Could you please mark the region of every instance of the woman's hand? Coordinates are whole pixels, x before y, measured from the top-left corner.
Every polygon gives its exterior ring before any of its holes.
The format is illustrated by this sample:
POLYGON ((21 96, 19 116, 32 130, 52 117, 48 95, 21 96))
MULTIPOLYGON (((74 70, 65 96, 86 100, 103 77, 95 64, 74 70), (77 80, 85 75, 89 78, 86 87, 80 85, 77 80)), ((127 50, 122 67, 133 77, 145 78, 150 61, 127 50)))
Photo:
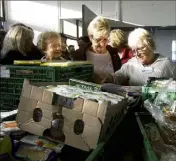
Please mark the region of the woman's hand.
POLYGON ((114 81, 114 80, 113 76, 109 74, 110 75, 108 75, 103 79, 101 80, 100 84, 109 83, 113 83, 114 81))

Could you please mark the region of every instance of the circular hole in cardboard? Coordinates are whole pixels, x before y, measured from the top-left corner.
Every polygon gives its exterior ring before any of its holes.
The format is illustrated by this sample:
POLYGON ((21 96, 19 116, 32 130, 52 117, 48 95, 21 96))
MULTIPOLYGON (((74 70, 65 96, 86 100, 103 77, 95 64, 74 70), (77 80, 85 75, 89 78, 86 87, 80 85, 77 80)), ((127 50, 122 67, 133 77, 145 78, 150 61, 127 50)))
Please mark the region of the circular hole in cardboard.
POLYGON ((74 126, 74 133, 77 135, 79 135, 83 133, 84 129, 84 122, 83 121, 78 119, 78 120, 75 121, 74 126))
POLYGON ((35 108, 33 112, 33 120, 36 122, 40 122, 43 116, 42 110, 39 108, 35 108))

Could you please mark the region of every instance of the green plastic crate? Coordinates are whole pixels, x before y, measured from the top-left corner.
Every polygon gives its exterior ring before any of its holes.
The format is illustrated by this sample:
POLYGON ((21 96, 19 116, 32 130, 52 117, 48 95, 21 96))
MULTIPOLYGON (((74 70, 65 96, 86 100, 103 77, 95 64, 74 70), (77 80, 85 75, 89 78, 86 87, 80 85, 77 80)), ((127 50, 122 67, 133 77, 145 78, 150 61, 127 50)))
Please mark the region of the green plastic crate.
POLYGON ((0 98, 0 111, 10 111, 18 108, 19 101, 20 95, 21 94, 15 94, 1 93, 0 98))
MULTIPOLYGON (((93 65, 91 64, 77 64, 79 65, 74 65, 62 67, 60 66, 56 67, 46 66, 31 66, 11 65, 1 66, 0 90, 0 97, 4 99, 4 94, 8 98, 12 100, 16 100, 15 96, 17 96, 19 100, 20 96, 24 79, 28 79, 29 80, 33 83, 38 82, 68 82, 70 78, 79 79, 81 80, 92 81, 93 69, 93 65)), ((12 110, 18 108, 18 105, 14 104, 12 107, 10 103, 7 109, 7 107, 8 103, 4 104, 4 102, 7 102, 7 100, 3 101, 3 99, 0 99, 1 110, 8 110, 10 105, 11 106, 12 110)))
POLYGON ((153 121, 153 119, 151 115, 147 113, 135 113, 137 122, 140 129, 142 135, 143 135, 144 151, 144 157, 145 161, 159 161, 159 160, 153 150, 150 142, 147 135, 145 130, 144 128, 144 124, 151 123, 149 122, 153 121))
MULTIPOLYGON (((24 66, 10 65, 4 66, 4 70, 6 71, 6 75, 5 75, 7 78, 23 80, 25 78, 30 80, 34 82, 42 81, 43 82, 58 82, 61 80, 67 80, 67 81, 72 77, 77 77, 87 75, 91 76, 93 73, 93 65, 91 64, 87 64, 83 65, 77 65, 65 67, 53 67, 47 66, 49 67, 41 66, 24 66)), ((83 78, 87 79, 86 77, 83 78)), ((2 76, 1 77, 2 79, 2 76)))

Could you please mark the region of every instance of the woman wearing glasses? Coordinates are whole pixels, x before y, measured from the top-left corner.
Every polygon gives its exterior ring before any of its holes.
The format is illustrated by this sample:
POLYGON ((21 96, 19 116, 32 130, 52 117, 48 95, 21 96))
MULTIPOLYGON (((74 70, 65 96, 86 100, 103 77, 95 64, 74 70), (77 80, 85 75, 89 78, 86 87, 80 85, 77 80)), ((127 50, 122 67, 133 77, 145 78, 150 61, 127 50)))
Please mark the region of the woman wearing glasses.
POLYGON ((155 43, 153 39, 151 34, 146 30, 142 28, 137 28, 129 34, 128 40, 128 44, 131 48, 134 55, 134 57, 121 67, 121 69, 113 74, 108 75, 108 76, 105 81, 106 82, 118 84, 122 85, 127 83, 128 81, 128 85, 135 86, 141 86, 148 82, 147 81, 149 77, 164 78, 176 78, 176 65, 168 58, 160 54, 155 54, 155 43))
POLYGON ((92 62, 94 66, 94 75, 93 79, 95 83, 100 83, 108 74, 113 73, 120 69, 121 65, 121 62, 116 50, 111 47, 106 44, 108 44, 109 30, 109 26, 107 20, 99 16, 97 17, 91 21, 88 27, 88 35, 91 42, 82 47, 81 47, 77 50, 75 52, 71 53, 74 60, 87 60, 92 62))

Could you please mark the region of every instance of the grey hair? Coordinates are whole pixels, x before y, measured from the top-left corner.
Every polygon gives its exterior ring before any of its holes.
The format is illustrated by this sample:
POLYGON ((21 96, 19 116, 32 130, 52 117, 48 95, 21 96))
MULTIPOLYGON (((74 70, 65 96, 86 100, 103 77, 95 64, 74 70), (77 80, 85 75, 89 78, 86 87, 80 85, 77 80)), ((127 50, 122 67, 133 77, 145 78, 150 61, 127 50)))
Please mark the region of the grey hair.
POLYGON ((0 56, 3 56, 11 50, 13 50, 21 52, 22 54, 26 54, 26 52, 30 51, 31 47, 32 47, 32 43, 34 36, 34 34, 32 30, 24 26, 14 26, 16 27, 12 27, 7 33, 4 39, 2 48, 1 53, 2 55, 0 56))
POLYGON ((131 32, 128 37, 128 44, 130 47, 137 46, 145 46, 152 51, 154 51, 156 49, 156 45, 154 40, 152 36, 146 29, 141 28, 137 28, 131 32))

